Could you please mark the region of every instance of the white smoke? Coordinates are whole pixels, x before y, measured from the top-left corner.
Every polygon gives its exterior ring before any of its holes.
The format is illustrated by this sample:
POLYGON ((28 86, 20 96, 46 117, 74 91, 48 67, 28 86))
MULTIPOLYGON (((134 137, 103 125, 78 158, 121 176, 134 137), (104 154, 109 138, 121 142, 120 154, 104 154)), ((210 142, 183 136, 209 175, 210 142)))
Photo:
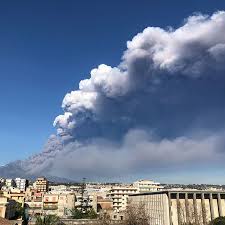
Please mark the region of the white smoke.
MULTIPOLYGON (((113 68, 103 64, 91 71, 91 78, 80 81, 79 90, 73 91, 65 96, 62 107, 66 114, 57 117, 53 125, 57 127, 59 135, 73 135, 75 130, 88 120, 98 123, 98 120, 102 121, 102 108, 111 106, 101 102, 108 100, 124 102, 124 98, 131 96, 135 93, 141 93, 144 88, 146 92, 152 92, 163 79, 170 79, 176 76, 185 76, 191 79, 194 77, 207 77, 207 75, 215 77, 221 70, 224 72, 224 66, 225 58, 223 57, 225 53, 225 12, 217 12, 211 16, 197 15, 189 17, 184 25, 177 29, 172 29, 166 30, 156 27, 148 27, 143 32, 136 35, 133 40, 127 42, 127 49, 122 58, 123 60, 119 66, 113 68)), ((129 119, 126 114, 112 119, 119 120, 123 117, 129 119)), ((136 100, 141 102, 141 99, 136 100)))
POLYGON ((92 70, 89 79, 80 81, 79 89, 66 94, 62 104, 63 114, 55 118, 54 125, 57 129, 58 137, 48 143, 47 150, 25 162, 31 165, 30 173, 40 172, 47 168, 50 174, 75 178, 84 176, 95 177, 124 176, 129 174, 153 171, 160 168, 171 168, 175 165, 185 166, 203 165, 211 161, 211 164, 221 163, 225 155, 224 149, 225 77, 225 11, 215 12, 212 16, 198 14, 187 18, 182 26, 176 29, 172 28, 165 29, 157 27, 149 27, 135 36, 132 40, 127 42, 127 48, 122 57, 122 61, 116 68, 103 64, 92 70))

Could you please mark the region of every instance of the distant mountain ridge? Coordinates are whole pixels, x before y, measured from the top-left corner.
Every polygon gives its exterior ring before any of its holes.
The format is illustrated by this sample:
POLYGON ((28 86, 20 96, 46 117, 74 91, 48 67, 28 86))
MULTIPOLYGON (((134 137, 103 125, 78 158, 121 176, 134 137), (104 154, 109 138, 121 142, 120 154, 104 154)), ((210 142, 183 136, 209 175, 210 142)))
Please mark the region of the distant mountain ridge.
POLYGON ((8 178, 12 178, 13 179, 17 177, 19 177, 34 181, 37 177, 44 176, 50 181, 58 183, 72 183, 77 182, 71 179, 54 176, 42 173, 38 174, 39 173, 34 174, 30 174, 23 168, 24 162, 25 161, 17 160, 18 161, 11 162, 3 166, 0 166, 0 177, 8 178))
POLYGON ((0 177, 9 178, 14 178, 18 177, 25 178, 30 180, 34 180, 38 177, 40 176, 44 176, 49 180, 53 182, 66 183, 71 183, 75 182, 74 180, 60 177, 50 174, 50 168, 51 170, 53 163, 54 165, 54 158, 63 151, 63 147, 61 142, 59 140, 55 135, 51 135, 48 140, 46 144, 44 146, 43 151, 30 157, 27 159, 23 160, 19 160, 13 161, 5 165, 1 166, 0 167, 0 177))

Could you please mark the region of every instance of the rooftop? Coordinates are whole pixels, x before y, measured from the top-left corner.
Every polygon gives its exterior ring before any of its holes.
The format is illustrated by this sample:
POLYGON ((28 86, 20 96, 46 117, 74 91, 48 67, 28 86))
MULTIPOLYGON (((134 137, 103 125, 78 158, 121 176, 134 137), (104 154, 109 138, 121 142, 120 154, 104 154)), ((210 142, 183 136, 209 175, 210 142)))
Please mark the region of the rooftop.
POLYGON ((225 190, 223 191, 217 190, 219 191, 215 190, 211 191, 213 190, 171 190, 173 189, 169 190, 160 191, 152 192, 148 192, 138 193, 128 195, 130 196, 134 196, 147 195, 162 194, 177 193, 198 193, 200 194, 202 193, 211 194, 209 193, 216 194, 218 193, 225 194, 225 190))
POLYGON ((1 217, 0 218, 0 225, 12 225, 10 221, 1 217))

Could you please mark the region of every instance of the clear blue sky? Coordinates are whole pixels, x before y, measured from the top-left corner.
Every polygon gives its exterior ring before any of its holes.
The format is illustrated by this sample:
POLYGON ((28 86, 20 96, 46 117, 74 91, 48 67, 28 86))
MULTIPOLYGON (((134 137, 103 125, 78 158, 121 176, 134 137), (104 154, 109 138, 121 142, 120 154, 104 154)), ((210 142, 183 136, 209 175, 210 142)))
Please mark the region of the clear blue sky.
POLYGON ((119 63, 121 55, 126 46, 126 41, 132 38, 136 33, 141 32, 146 26, 158 26, 165 27, 171 25, 177 27, 183 19, 194 12, 211 13, 217 10, 225 10, 225 0, 136 0, 94 0, 64 0, 14 1, 8 0, 0 2, 0 99, 1 103, 0 120, 0 148, 1 154, 0 165, 16 159, 23 159, 35 152, 40 151, 48 136, 56 130, 52 126, 53 119, 61 112, 61 103, 65 94, 77 87, 80 80, 88 76, 90 70, 99 64, 104 63, 111 65, 115 65, 119 63))

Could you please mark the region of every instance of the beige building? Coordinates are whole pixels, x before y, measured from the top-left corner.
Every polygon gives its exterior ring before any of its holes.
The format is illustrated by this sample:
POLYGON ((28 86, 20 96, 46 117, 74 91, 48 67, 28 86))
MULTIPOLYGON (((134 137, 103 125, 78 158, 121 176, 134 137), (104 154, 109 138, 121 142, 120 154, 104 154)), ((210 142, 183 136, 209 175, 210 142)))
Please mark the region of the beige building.
POLYGON ((75 204, 75 195, 71 193, 69 194, 61 194, 59 195, 58 204, 58 211, 57 215, 60 217, 66 217, 70 215, 71 214, 71 210, 74 208, 75 204))
POLYGON ((43 211, 44 209, 46 213, 49 214, 56 214, 58 209, 58 202, 59 196, 56 194, 45 194, 43 198, 43 211))
POLYGON ((19 203, 20 203, 22 207, 24 206, 25 198, 25 193, 21 191, 18 189, 18 190, 14 192, 10 191, 4 191, 3 194, 4 196, 9 198, 10 199, 14 200, 19 203))
POLYGON ((42 194, 44 193, 36 193, 34 192, 32 197, 29 196, 29 197, 25 203, 28 208, 28 214, 32 217, 36 215, 43 214, 52 215, 56 215, 62 218, 67 217, 71 215, 71 209, 73 209, 75 204, 75 195, 72 193, 64 193, 58 194, 48 193, 42 194))
POLYGON ((34 217, 36 215, 41 215, 43 212, 43 203, 42 199, 41 201, 37 199, 36 200, 28 201, 25 202, 27 211, 29 216, 32 217, 34 217))
POLYGON ((9 219, 13 218, 15 216, 16 206, 17 203, 13 200, 3 196, 0 196, 0 217, 4 218, 9 219))
POLYGON ((225 192, 197 191, 174 191, 165 191, 148 193, 144 193, 136 194, 129 196, 129 204, 139 205, 144 208, 149 219, 149 224, 160 225, 181 225, 185 223, 194 222, 201 225, 206 225, 210 221, 215 218, 221 216, 225 216, 225 192))
POLYGON ((113 208, 114 212, 118 212, 123 211, 126 209, 128 201, 128 196, 131 194, 137 193, 137 188, 135 188, 132 186, 115 186, 110 189, 108 194, 107 197, 113 201, 113 208))
POLYGON ((40 177, 39 179, 38 177, 34 184, 35 189, 39 192, 44 192, 44 193, 48 191, 49 185, 49 184, 48 180, 44 177, 40 177))
POLYGON ((54 214, 60 217, 65 217, 69 216, 72 209, 74 208, 75 204, 75 195, 71 193, 72 194, 45 194, 43 197, 43 210, 45 214, 54 214))

